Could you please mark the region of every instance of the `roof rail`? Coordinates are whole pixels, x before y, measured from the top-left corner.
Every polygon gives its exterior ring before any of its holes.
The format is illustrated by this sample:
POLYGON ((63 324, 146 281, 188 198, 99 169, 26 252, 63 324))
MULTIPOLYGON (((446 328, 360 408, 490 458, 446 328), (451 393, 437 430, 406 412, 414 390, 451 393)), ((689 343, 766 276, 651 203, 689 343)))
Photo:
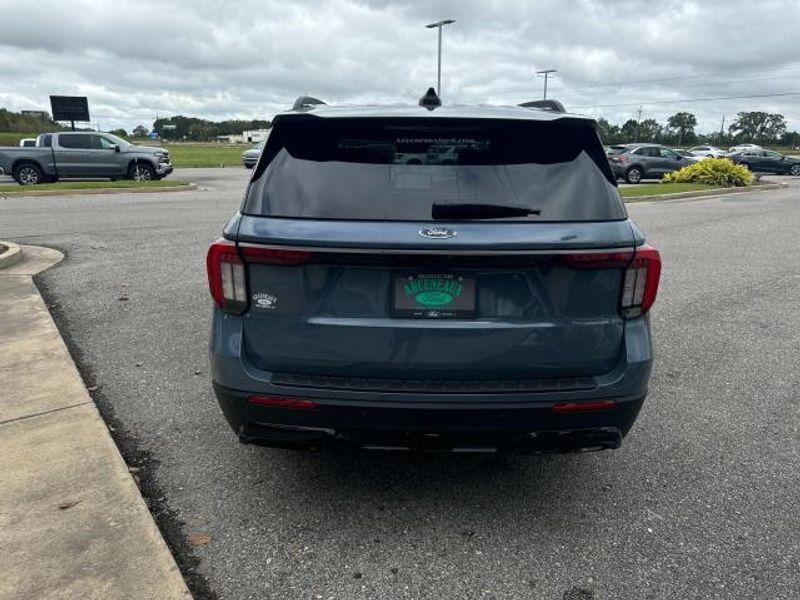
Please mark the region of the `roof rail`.
POLYGON ((565 113, 566 111, 562 103, 556 100, 538 100, 526 102, 519 104, 520 107, 535 108, 556 112, 565 113))
POLYGON ((305 111, 310 110, 319 105, 326 105, 326 103, 316 98, 308 96, 299 96, 295 101, 292 108, 293 111, 305 111))

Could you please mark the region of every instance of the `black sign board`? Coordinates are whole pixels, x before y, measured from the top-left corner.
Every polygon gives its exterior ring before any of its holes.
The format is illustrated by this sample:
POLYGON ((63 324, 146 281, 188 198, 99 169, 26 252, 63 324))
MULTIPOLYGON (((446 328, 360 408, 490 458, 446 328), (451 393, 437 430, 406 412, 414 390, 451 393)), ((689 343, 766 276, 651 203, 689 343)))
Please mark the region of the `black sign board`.
POLYGON ((52 112, 54 121, 81 121, 86 122, 90 121, 87 97, 59 96, 50 96, 52 112))

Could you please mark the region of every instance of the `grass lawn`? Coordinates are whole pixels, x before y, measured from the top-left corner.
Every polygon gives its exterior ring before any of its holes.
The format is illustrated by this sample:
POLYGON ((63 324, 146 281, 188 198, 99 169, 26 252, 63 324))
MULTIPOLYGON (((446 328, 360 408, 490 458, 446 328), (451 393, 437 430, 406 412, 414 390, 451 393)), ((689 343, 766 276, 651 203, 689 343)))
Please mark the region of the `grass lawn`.
POLYGON ((242 165, 241 153, 253 146, 249 144, 231 145, 226 144, 208 143, 162 143, 157 140, 150 140, 146 142, 136 142, 148 146, 163 147, 169 151, 171 155, 172 164, 177 168, 220 167, 223 163, 226 167, 242 165))
POLYGON ((38 135, 38 133, 20 133, 0 132, 0 146, 18 146, 21 139, 26 138, 36 138, 38 135))
POLYGON ((23 186, 16 184, 0 184, 0 193, 31 194, 35 194, 42 191, 55 190, 111 189, 122 188, 161 188, 182 187, 188 185, 188 182, 166 179, 162 180, 143 182, 138 182, 131 180, 105 181, 66 181, 27 186, 23 186))
POLYGON ((716 188, 702 184, 690 183, 651 183, 649 184, 638 184, 620 188, 620 195, 624 198, 634 198, 643 196, 667 194, 703 190, 711 190, 716 188))

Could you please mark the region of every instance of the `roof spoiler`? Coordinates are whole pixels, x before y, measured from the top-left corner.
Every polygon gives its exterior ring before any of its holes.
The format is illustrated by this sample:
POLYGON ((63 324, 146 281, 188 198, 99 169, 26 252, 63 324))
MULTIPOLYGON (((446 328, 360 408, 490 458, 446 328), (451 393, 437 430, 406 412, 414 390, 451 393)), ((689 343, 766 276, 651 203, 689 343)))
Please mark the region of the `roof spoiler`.
POLYGON ((295 101, 292 107, 292 111, 305 111, 310 110, 317 106, 322 105, 326 105, 325 102, 316 98, 308 96, 299 96, 295 101))
POLYGON ((565 113, 566 111, 562 103, 556 100, 549 99, 551 100, 538 100, 526 102, 519 104, 520 107, 531 108, 536 108, 553 112, 565 113))

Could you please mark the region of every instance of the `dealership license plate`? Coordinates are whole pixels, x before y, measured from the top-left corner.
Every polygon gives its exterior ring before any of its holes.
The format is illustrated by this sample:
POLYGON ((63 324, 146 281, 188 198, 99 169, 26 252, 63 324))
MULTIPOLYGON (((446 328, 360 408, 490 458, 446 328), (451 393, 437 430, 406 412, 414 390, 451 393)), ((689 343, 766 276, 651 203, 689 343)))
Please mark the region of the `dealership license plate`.
POLYGON ((474 279, 455 274, 443 273, 425 273, 427 274, 396 275, 394 279, 393 300, 393 313, 395 317, 438 319, 457 318, 471 318, 475 316, 476 306, 476 288, 474 279))

